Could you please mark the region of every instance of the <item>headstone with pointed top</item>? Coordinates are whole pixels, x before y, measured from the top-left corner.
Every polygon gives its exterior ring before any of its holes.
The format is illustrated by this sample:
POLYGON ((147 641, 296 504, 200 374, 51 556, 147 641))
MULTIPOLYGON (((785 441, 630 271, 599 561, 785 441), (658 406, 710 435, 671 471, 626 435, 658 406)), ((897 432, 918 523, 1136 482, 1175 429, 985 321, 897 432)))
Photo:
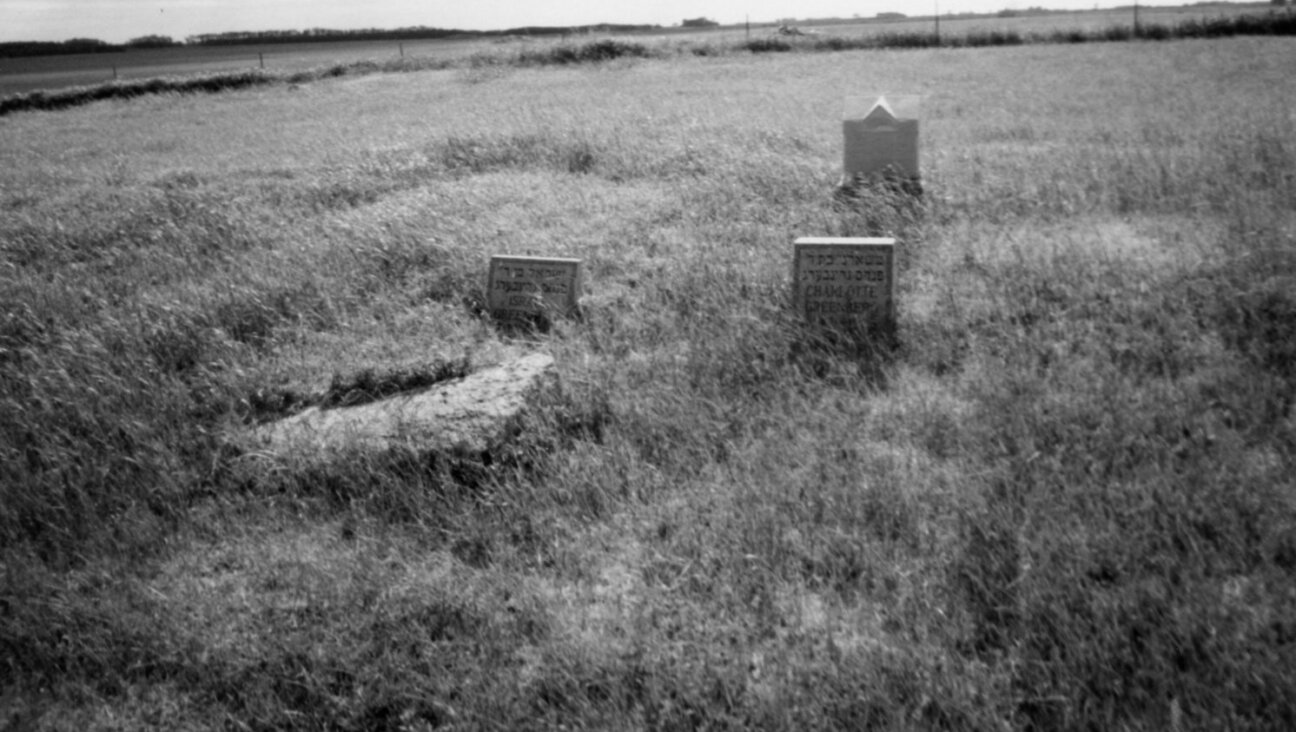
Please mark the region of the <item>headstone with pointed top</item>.
POLYGON ((865 182, 882 180, 916 184, 920 177, 918 157, 918 139, 921 98, 915 95, 880 96, 855 98, 847 100, 843 124, 844 138, 844 174, 847 180, 854 182, 865 182))

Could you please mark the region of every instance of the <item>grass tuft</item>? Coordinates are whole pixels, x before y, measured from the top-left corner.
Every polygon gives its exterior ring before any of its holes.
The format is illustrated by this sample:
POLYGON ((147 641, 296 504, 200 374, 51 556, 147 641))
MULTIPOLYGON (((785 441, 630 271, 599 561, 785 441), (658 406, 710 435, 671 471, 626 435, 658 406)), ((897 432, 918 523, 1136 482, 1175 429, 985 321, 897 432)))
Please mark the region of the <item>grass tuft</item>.
POLYGON ((369 368, 348 377, 334 374, 327 390, 319 403, 322 408, 353 406, 379 400, 397 393, 423 389, 447 381, 464 377, 471 372, 468 357, 451 361, 444 361, 422 369, 402 369, 380 374, 369 368))

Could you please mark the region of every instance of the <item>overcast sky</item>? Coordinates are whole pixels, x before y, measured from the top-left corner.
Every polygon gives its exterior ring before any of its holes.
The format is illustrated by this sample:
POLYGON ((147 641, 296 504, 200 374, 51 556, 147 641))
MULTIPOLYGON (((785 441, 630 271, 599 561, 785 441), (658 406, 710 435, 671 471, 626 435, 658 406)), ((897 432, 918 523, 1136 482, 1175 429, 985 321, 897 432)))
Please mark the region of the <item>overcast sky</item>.
MULTIPOLYGON (((677 25, 682 19, 703 16, 725 23, 738 23, 749 17, 754 22, 765 22, 784 17, 870 17, 888 10, 913 15, 930 15, 938 2, 941 13, 991 12, 1007 8, 1089 9, 1133 4, 1133 0, 937 0, 915 2, 900 0, 645 0, 634 2, 620 0, 173 0, 0 0, 0 41, 29 40, 60 41, 75 37, 96 38, 115 43, 146 35, 167 35, 179 40, 195 34, 248 30, 391 28, 414 26, 486 30, 535 25, 558 26, 607 23, 677 25)), ((1180 5, 1185 0, 1140 0, 1140 5, 1180 5)))

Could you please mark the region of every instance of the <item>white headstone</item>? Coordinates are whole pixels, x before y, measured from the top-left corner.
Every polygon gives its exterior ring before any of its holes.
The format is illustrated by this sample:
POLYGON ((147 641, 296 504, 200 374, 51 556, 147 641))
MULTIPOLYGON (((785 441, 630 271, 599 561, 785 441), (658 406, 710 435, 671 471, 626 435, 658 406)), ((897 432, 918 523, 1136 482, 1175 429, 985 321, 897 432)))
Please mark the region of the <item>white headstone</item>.
POLYGON ((843 123, 844 139, 844 172, 847 178, 887 178, 916 180, 920 177, 918 161, 918 136, 921 99, 918 95, 866 97, 848 100, 843 123))
POLYGON ((795 240, 793 263, 793 304, 798 313, 809 322, 831 325, 847 329, 856 328, 893 332, 895 323, 894 285, 895 279, 895 240, 890 238, 838 238, 806 237, 795 240))
POLYGON ((575 312, 581 289, 581 259, 496 255, 490 259, 487 290, 487 307, 493 317, 503 320, 521 318, 565 316, 575 312))

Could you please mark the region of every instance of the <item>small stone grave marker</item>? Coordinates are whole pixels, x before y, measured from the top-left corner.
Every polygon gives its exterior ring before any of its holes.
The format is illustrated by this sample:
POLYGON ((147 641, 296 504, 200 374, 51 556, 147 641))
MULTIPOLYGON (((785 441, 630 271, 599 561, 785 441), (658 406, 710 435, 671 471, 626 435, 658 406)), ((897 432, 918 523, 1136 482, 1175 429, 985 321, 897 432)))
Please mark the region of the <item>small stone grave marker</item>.
POLYGON ((844 139, 844 175, 849 180, 896 180, 904 182, 917 182, 920 177, 918 161, 918 138, 921 97, 914 95, 865 97, 848 99, 843 123, 844 139))
POLYGON ((575 312, 581 289, 581 259, 496 255, 490 259, 487 292, 487 307, 493 317, 499 320, 523 320, 571 315, 575 312))
POLYGON ((895 334, 894 284, 895 278, 894 238, 839 238, 805 237, 795 240, 793 264, 793 304, 798 313, 810 323, 829 325, 848 330, 860 329, 886 335, 895 334))

